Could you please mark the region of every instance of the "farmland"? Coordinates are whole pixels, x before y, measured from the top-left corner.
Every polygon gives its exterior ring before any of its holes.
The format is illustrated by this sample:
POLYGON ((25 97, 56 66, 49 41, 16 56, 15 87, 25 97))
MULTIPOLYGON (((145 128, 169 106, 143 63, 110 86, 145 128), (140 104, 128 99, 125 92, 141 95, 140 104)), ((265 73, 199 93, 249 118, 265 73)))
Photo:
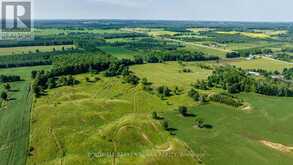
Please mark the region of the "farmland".
POLYGON ((36 46, 20 47, 4 48, 0 48, 0 56, 7 55, 24 54, 29 54, 30 52, 34 52, 38 51, 43 52, 49 52, 53 51, 53 49, 57 50, 55 51, 62 50, 62 48, 71 48, 74 46, 72 45, 59 45, 57 46, 36 46))
POLYGON ((293 76, 292 51, 293 38, 290 26, 281 26, 277 24, 262 24, 182 22, 109 20, 97 21, 74 20, 59 22, 39 22, 34 30, 35 40, 23 42, 1 42, 0 55, 0 164, 15 165, 87 164, 116 165, 124 164, 159 165, 197 165, 201 164, 210 165, 247 165, 291 165, 293 161, 293 131, 292 126, 293 76))

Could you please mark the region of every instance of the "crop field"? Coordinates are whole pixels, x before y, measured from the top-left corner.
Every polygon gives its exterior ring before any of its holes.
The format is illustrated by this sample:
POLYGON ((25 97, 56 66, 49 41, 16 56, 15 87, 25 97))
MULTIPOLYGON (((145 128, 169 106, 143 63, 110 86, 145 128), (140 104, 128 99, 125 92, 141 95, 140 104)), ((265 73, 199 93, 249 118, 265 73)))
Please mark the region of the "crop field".
POLYGON ((274 35, 276 34, 271 34, 271 35, 267 33, 259 32, 242 32, 234 31, 224 32, 218 31, 220 32, 216 32, 220 34, 224 34, 231 35, 238 34, 249 37, 253 38, 264 39, 270 38, 274 35))
POLYGON ((41 52, 51 52, 55 47, 55 50, 62 50, 63 46, 66 50, 66 48, 71 48, 75 46, 71 45, 59 45, 57 46, 35 46, 19 47, 4 48, 0 48, 0 56, 6 55, 23 54, 27 54, 31 52, 36 52, 38 49, 41 52))

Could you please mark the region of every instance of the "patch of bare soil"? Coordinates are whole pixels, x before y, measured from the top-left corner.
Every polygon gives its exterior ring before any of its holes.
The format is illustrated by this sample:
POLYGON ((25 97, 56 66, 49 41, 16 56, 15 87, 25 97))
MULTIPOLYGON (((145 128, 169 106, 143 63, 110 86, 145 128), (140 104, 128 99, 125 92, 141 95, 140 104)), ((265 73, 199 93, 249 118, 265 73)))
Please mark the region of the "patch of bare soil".
POLYGON ((275 143, 268 141, 262 140, 259 142, 266 146, 279 151, 285 153, 289 153, 293 152, 293 147, 287 146, 279 143, 275 143))

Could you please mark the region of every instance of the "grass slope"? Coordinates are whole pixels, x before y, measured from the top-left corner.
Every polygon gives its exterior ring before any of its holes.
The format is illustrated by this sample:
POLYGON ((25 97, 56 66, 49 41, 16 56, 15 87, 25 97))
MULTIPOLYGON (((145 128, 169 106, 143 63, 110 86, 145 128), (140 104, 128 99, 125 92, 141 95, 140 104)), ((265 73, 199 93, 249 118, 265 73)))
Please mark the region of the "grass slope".
POLYGON ((159 122, 152 119, 150 115, 152 111, 163 112, 174 108, 177 105, 170 105, 163 101, 158 97, 142 90, 142 86, 135 87, 122 83, 121 79, 117 78, 103 78, 95 83, 84 82, 85 76, 81 75, 77 77, 82 83, 74 87, 64 87, 48 91, 48 95, 37 100, 34 107, 32 121, 32 145, 35 149, 32 157, 30 157, 29 164, 125 164, 129 165, 134 164, 143 164, 150 165, 155 164, 162 165, 174 163, 179 164, 197 164, 196 158, 192 156, 185 156, 180 158, 167 156, 173 153, 190 153, 186 146, 182 141, 175 139, 165 131, 164 131, 159 122), (125 156, 117 154, 118 153, 129 154, 125 156), (103 156, 96 157, 99 153, 103 156))

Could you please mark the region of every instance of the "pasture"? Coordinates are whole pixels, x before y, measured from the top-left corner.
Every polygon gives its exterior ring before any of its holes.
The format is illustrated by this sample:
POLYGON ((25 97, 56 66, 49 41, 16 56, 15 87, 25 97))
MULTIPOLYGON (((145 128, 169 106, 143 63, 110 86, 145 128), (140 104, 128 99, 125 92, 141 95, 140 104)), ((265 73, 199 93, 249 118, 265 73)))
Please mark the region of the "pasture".
POLYGON ((243 69, 264 69, 270 71, 283 71, 283 69, 288 68, 292 68, 293 66, 293 64, 286 62, 265 57, 261 57, 263 58, 259 58, 250 60, 241 59, 243 60, 227 60, 221 61, 221 63, 233 65, 239 67, 240 67, 243 69))
POLYGON ((113 56, 118 58, 119 59, 127 58, 128 59, 132 59, 136 56, 139 56, 140 54, 140 53, 130 50, 129 50, 125 48, 116 47, 108 46, 100 46, 102 47, 98 47, 98 48, 107 53, 113 56))
POLYGON ((203 80, 207 78, 212 72, 211 70, 203 69, 202 70, 199 66, 200 62, 193 62, 185 63, 181 64, 177 62, 166 62, 168 63, 152 64, 148 64, 132 66, 130 69, 137 75, 142 78, 146 78, 156 86, 163 85, 174 87, 176 86, 181 87, 188 88, 190 85, 198 80, 203 80), (189 73, 185 73, 184 74, 183 69, 189 69, 192 71, 189 73))
POLYGON ((293 145, 292 141, 293 129, 291 128, 293 116, 291 114, 292 98, 282 98, 261 96, 254 94, 242 94, 239 96, 249 103, 249 108, 238 109, 227 106, 214 103, 191 108, 191 113, 192 113, 198 116, 196 117, 188 117, 184 118, 178 115, 178 111, 168 112, 163 115, 170 122, 171 126, 177 129, 175 138, 176 137, 186 142, 195 152, 200 154, 200 157, 206 165, 227 165, 225 164, 250 165, 288 165, 292 164, 293 158, 292 152, 285 152, 279 148, 273 148, 262 143, 262 141, 265 141, 276 144, 281 144, 285 146, 292 147, 293 145), (206 124, 212 125, 211 129, 205 128, 199 129, 194 122, 198 118, 203 118, 206 124))
POLYGON ((84 77, 89 75, 80 75, 76 77, 82 82, 78 85, 73 87, 66 87, 50 90, 47 96, 42 97, 36 101, 32 115, 32 142, 31 144, 34 149, 33 155, 29 159, 29 164, 38 164, 46 162, 45 164, 132 164, 151 164, 166 165, 171 163, 184 164, 197 164, 197 158, 192 156, 176 157, 168 157, 170 153, 176 154, 185 153, 191 155, 193 154, 186 146, 184 142, 174 138, 162 129, 160 122, 152 119, 151 114, 153 111, 164 112, 174 108, 174 105, 169 105, 158 97, 142 90, 140 85, 136 87, 127 84, 123 84, 120 78, 108 78, 98 75, 101 79, 97 82, 86 82, 84 77), (118 153, 129 154, 125 156, 117 154, 118 153))

